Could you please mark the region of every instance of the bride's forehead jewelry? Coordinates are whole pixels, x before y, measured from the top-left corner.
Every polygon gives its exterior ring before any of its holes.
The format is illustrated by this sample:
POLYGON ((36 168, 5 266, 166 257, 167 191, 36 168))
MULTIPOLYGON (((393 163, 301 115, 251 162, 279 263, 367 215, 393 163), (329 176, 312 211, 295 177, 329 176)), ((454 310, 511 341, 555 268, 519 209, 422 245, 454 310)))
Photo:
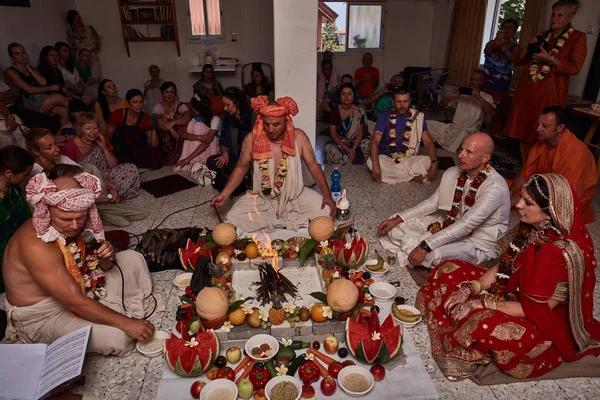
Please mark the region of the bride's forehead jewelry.
POLYGON ((529 187, 532 182, 534 183, 536 188, 538 192, 545 200, 549 200, 548 196, 545 195, 541 189, 536 175, 534 175, 526 182, 525 186, 528 187, 529 187))

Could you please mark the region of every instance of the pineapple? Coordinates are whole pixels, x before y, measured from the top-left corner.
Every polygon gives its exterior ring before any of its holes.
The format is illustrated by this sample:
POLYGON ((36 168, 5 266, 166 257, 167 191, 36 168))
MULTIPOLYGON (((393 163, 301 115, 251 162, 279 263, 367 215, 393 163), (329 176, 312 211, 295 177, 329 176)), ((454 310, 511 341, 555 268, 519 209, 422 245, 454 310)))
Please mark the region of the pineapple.
POLYGON ((282 307, 280 297, 277 293, 273 297, 273 304, 269 311, 269 322, 273 325, 279 325, 283 323, 285 319, 285 311, 282 307))
POLYGON ((335 265, 335 260, 333 252, 322 251, 318 258, 319 258, 319 263, 322 268, 322 276, 324 283, 325 281, 326 286, 333 280, 333 276, 336 270, 335 265))
POLYGON ((224 289, 227 282, 227 270, 217 264, 211 262, 209 265, 210 270, 211 282, 211 286, 216 287, 220 287, 224 289))

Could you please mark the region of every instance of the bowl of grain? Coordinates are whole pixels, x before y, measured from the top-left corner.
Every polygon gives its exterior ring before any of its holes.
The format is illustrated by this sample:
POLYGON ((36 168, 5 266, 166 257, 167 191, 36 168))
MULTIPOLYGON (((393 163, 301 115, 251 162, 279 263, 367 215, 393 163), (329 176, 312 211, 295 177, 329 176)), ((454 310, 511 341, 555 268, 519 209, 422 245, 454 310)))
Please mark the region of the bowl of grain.
POLYGON ((265 388, 265 394, 268 400, 296 400, 300 399, 302 390, 301 384, 298 380, 290 376, 285 375, 281 376, 277 376, 269 380, 265 388))
POLYGON ((390 300, 396 296, 396 288, 392 285, 386 282, 373 282, 369 287, 369 292, 376 300, 385 301, 390 300))
POLYGON ((374 385, 374 379, 369 370, 359 366, 349 366, 344 368, 339 372, 338 379, 338 383, 342 390, 352 397, 363 397, 373 389, 374 385))
POLYGON ((163 354, 164 340, 169 338, 170 336, 167 332, 161 331, 155 331, 152 339, 143 343, 138 341, 136 344, 136 347, 138 351, 148 357, 155 357, 163 354))
POLYGON ((216 379, 210 382, 201 390, 200 400, 236 400, 238 396, 238 390, 237 386, 234 382, 227 379, 216 379))
POLYGON ((184 273, 179 275, 174 278, 173 283, 176 286, 181 290, 185 290, 187 286, 190 286, 191 280, 193 273, 184 273))

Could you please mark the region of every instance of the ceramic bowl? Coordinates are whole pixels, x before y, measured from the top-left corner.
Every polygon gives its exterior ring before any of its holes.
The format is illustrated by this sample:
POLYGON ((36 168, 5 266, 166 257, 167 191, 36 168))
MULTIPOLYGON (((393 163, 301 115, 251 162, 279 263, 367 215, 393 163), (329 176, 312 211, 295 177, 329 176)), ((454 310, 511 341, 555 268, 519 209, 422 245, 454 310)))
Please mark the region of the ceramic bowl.
POLYGON ((136 343, 136 349, 142 354, 148 357, 155 357, 161 355, 163 351, 164 340, 169 338, 170 336, 167 332, 161 331, 155 331, 153 338, 151 341, 143 343, 139 342, 136 343))
POLYGON ((352 397, 362 397, 369 393, 373 388, 375 382, 373 376, 370 371, 362 367, 358 366, 349 366, 341 369, 338 376, 337 380, 339 385, 345 393, 352 397), (351 391, 344 386, 344 378, 351 373, 358 373, 366 377, 370 385, 368 389, 364 391, 360 392, 355 392, 351 391))
POLYGON ((386 282, 373 282, 369 287, 369 291, 372 296, 377 300, 384 301, 388 301, 392 299, 396 296, 396 288, 392 285, 386 282))
POLYGON ((390 269, 390 265, 386 262, 384 262, 384 265, 382 270, 378 271, 371 271, 366 268, 367 265, 373 265, 377 264, 378 260, 376 259, 366 259, 365 264, 364 263, 363 268, 365 271, 370 273, 372 277, 381 277, 385 275, 390 269))
POLYGON ((255 361, 263 363, 269 361, 275 356, 279 349, 279 343, 276 338, 270 335, 264 334, 258 334, 248 339, 245 345, 245 349, 247 354, 255 361), (266 343, 272 348, 272 354, 267 357, 257 357, 252 355, 252 349, 255 347, 261 347, 259 346, 266 343))
POLYGON ((193 273, 184 273, 179 275, 178 275, 174 278, 173 283, 176 286, 181 290, 185 290, 186 286, 190 286, 191 280, 193 273))
POLYGON ((236 383, 227 379, 216 379, 209 382, 202 390, 200 396, 200 400, 205 400, 217 398, 220 400, 236 400, 238 397, 238 389, 236 383), (211 395, 211 392, 221 390, 225 388, 229 388, 233 396, 229 398, 221 395, 215 394, 211 395))
POLYGON ((291 383, 297 388, 298 394, 295 400, 300 399, 302 391, 302 386, 298 380, 291 376, 284 375, 282 376, 277 376, 271 379, 267 384, 265 388, 265 394, 267 399, 270 400, 273 398, 270 395, 270 394, 275 385, 281 382, 285 382, 286 381, 291 383))
MULTIPOLYGON (((412 327, 418 324, 422 319, 422 314, 421 317, 415 322, 406 322, 402 321, 395 316, 394 316, 393 312, 391 313, 395 321, 399 323, 404 327, 412 327)), ((420 311, 415 307, 408 305, 404 304, 406 305, 397 305, 398 309, 404 309, 410 311, 414 313, 419 313, 420 315, 420 311)))

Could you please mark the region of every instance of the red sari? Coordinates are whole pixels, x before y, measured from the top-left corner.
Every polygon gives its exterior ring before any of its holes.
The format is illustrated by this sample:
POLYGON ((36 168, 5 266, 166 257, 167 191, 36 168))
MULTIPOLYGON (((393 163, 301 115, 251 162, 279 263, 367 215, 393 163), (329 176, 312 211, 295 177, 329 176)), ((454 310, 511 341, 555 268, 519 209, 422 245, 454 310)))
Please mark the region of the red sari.
POLYGON ((526 318, 512 316, 499 311, 484 309, 475 309, 457 323, 453 322, 444 310, 443 304, 462 282, 479 278, 486 270, 462 261, 448 261, 436 267, 418 294, 416 306, 423 312, 429 329, 433 356, 443 373, 450 379, 462 379, 470 377, 478 366, 494 361, 499 369, 518 379, 538 377, 557 367, 564 361, 571 362, 589 354, 600 355, 600 322, 593 318, 593 298, 596 263, 592 240, 581 220, 578 202, 566 180, 560 175, 541 175, 548 181, 551 192, 550 208, 555 227, 544 231, 534 231, 522 224, 518 234, 501 258, 499 272, 510 278, 497 277, 496 282, 489 291, 521 303, 526 318), (549 298, 560 303, 552 310, 548 305, 549 298), (518 242, 519 235, 525 240, 518 242))

